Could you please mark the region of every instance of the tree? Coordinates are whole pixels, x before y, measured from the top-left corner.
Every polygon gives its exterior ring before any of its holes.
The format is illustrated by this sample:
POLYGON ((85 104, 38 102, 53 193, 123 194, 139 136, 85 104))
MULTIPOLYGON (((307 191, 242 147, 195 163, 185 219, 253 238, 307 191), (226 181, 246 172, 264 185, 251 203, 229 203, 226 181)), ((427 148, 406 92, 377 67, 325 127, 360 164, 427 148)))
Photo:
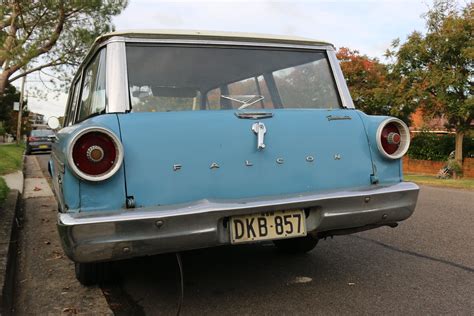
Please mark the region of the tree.
POLYGON ((389 115, 400 116, 403 120, 408 121, 408 115, 402 113, 398 113, 393 106, 393 99, 387 66, 381 63, 375 58, 371 58, 366 55, 362 55, 356 50, 352 50, 345 47, 341 47, 336 54, 338 58, 356 108, 363 110, 365 113, 373 115, 389 115))
POLYGON ((398 107, 413 110, 420 106, 424 113, 434 116, 444 116, 448 123, 448 127, 454 129, 456 133, 455 152, 457 161, 462 164, 462 143, 464 133, 471 128, 474 112, 474 101, 473 96, 474 78, 473 74, 474 64, 474 40, 473 36, 474 24, 474 3, 469 3, 461 10, 457 9, 455 3, 447 0, 435 1, 433 6, 425 16, 426 20, 427 30, 425 35, 419 32, 412 32, 405 43, 401 44, 399 40, 395 40, 392 45, 392 50, 387 51, 386 56, 396 59, 391 69, 393 77, 398 80, 398 107))
POLYGON ((19 0, 4 0, 0 6, 0 95, 4 94, 7 84, 30 73, 47 68, 59 73, 62 78, 71 74, 71 66, 77 66, 82 60, 93 41, 99 35, 112 30, 111 18, 121 12, 127 6, 127 0, 98 0, 76 1, 61 0, 41 1, 19 0))
POLYGON ((13 110, 13 106, 14 102, 19 102, 20 96, 20 94, 14 86, 10 84, 9 83, 5 89, 5 90, 3 95, 0 95, 0 121, 7 121, 10 119, 11 113, 13 110))
MULTIPOLYGON (((17 123, 18 119, 18 112, 13 110, 13 106, 14 102, 19 102, 20 98, 20 94, 12 84, 8 84, 3 95, 0 95, 0 122, 3 122, 3 126, 5 130, 5 132, 16 136, 17 123)), ((28 112, 26 99, 23 105, 22 134, 25 134, 30 128, 28 120, 28 112)))

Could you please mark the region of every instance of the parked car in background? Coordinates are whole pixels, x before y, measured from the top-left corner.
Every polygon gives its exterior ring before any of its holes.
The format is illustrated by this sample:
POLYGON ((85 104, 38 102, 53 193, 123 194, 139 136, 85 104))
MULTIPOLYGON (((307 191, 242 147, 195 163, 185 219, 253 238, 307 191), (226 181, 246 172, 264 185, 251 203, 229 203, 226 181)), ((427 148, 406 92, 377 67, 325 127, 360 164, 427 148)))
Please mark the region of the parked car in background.
POLYGON ((34 152, 47 152, 51 151, 52 140, 55 136, 54 131, 50 129, 35 129, 37 130, 32 130, 27 138, 26 145, 26 154, 28 155, 34 152))
POLYGON ((419 188, 415 184, 403 181, 401 159, 408 149, 410 138, 407 126, 395 117, 369 116, 355 109, 332 45, 328 43, 303 38, 210 32, 118 32, 99 37, 74 78, 68 100, 64 127, 58 131, 49 166, 55 193, 59 202, 58 227, 65 253, 74 261, 78 280, 85 285, 95 284, 103 275, 107 262, 120 259, 222 245, 272 240, 278 249, 287 252, 307 252, 314 248, 320 238, 387 226, 393 227, 410 216, 415 209, 419 188))

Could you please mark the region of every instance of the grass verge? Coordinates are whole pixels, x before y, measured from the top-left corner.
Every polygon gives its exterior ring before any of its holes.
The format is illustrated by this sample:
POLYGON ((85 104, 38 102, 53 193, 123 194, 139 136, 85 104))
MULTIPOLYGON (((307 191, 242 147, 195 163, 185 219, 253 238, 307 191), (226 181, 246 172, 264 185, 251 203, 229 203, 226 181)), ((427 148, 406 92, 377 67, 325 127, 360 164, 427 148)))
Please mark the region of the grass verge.
POLYGON ((8 144, 10 145, 0 145, 0 175, 8 174, 17 170, 21 168, 23 152, 24 152, 24 145, 8 144))
POLYGON ((404 180, 414 182, 418 184, 422 184, 436 186, 438 186, 467 189, 470 190, 474 190, 474 179, 470 178, 455 179, 439 179, 435 176, 430 175, 408 174, 404 174, 404 180))
POLYGON ((9 191, 9 189, 4 180, 1 176, 0 179, 0 206, 5 199, 6 198, 9 191))

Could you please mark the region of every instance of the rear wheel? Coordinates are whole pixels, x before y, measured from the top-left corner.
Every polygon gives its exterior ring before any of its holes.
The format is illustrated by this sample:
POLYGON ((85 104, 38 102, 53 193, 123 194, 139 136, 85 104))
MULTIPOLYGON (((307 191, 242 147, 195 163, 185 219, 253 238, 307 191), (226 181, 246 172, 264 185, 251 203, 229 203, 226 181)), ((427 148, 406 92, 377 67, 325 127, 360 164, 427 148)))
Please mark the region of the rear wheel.
POLYGON ((308 252, 314 249, 317 244, 319 239, 310 235, 307 236, 289 239, 274 240, 273 242, 277 249, 282 252, 295 254, 308 252))
POLYGON ((110 263, 104 262, 98 263, 75 263, 75 272, 77 280, 84 286, 90 286, 98 284, 105 282, 109 280, 111 275, 111 267, 110 263))
POLYGON ((25 153, 26 155, 30 155, 31 153, 31 148, 28 146, 27 145, 25 153))

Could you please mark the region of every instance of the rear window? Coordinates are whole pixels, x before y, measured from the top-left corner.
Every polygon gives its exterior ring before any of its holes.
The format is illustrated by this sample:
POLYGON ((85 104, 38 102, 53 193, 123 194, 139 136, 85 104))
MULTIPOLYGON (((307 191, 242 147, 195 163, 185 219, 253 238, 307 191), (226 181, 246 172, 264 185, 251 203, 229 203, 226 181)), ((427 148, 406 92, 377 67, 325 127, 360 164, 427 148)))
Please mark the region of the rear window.
POLYGON ((51 130, 32 130, 31 132, 31 136, 40 137, 48 137, 46 136, 54 135, 54 132, 51 130))
POLYGON ((127 44, 127 65, 132 112, 139 112, 244 109, 313 108, 331 109, 340 108, 341 104, 327 56, 324 51, 284 49, 200 46, 167 46, 136 44, 127 44))

